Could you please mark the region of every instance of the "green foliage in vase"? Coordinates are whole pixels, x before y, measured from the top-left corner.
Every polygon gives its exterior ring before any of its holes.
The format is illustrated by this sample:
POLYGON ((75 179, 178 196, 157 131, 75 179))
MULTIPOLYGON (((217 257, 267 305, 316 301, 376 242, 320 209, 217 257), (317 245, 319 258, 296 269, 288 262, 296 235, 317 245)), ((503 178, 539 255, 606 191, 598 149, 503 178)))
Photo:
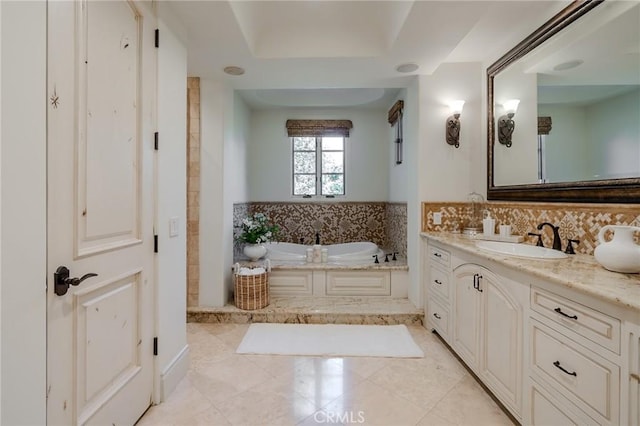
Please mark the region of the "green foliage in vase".
POLYGON ((278 226, 271 223, 266 215, 262 213, 257 213, 244 219, 243 218, 240 235, 236 238, 240 242, 252 244, 259 244, 271 241, 276 238, 279 228, 278 226))

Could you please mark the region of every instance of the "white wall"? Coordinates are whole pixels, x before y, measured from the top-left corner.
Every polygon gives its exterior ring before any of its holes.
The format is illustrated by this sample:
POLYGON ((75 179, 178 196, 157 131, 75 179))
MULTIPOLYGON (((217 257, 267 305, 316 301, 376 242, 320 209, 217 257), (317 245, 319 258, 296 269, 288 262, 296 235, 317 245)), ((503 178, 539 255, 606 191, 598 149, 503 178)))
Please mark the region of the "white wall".
POLYGON ((473 170, 487 160, 473 155, 481 145, 486 144, 486 134, 482 132, 482 106, 484 102, 481 89, 482 81, 479 63, 442 64, 433 75, 420 77, 420 156, 419 178, 421 182, 419 196, 422 201, 466 201, 468 194, 473 191, 479 192, 483 191, 487 180, 477 181, 473 170), (449 101, 462 98, 465 102, 461 115, 460 148, 446 144, 446 119, 450 116, 449 101))
POLYGON ((593 159, 592 178, 596 175, 601 179, 638 176, 640 169, 640 89, 635 91, 600 102, 587 108, 588 126, 588 133, 590 137, 590 147, 593 159))
POLYGON ((404 158, 403 165, 406 169, 405 173, 406 179, 404 183, 407 206, 407 261, 409 268, 409 281, 408 298, 415 306, 422 307, 423 305, 421 270, 421 248, 419 233, 421 229, 421 202, 420 191, 421 181, 420 172, 421 168, 420 157, 422 150, 422 143, 419 137, 420 125, 420 82, 416 77, 408 87, 405 94, 405 117, 403 150, 404 158))
MULTIPOLYGON (((248 174, 247 168, 249 149, 251 110, 236 92, 233 96, 232 103, 225 105, 226 110, 225 117, 224 162, 224 190, 223 211, 224 215, 223 222, 224 265, 233 265, 233 204, 247 202, 249 189, 248 174)), ((224 294, 229 297, 232 287, 232 272, 229 266, 223 269, 224 294)))
POLYGON ((303 201, 303 199, 292 197, 292 178, 291 145, 285 126, 287 119, 347 119, 353 121, 353 128, 346 143, 346 182, 345 197, 336 198, 336 201, 387 201, 389 172, 388 159, 388 147, 391 142, 388 137, 387 111, 352 108, 308 109, 255 110, 251 114, 251 139, 249 151, 249 201, 303 201))
POLYGON ((157 284, 157 327, 159 342, 156 374, 161 378, 156 383, 160 400, 164 400, 186 373, 187 366, 186 317, 185 313, 186 299, 186 163, 186 99, 187 65, 186 30, 173 17, 167 2, 158 2, 158 27, 160 31, 160 45, 157 58, 158 62, 157 85, 158 90, 157 127, 159 134, 159 149, 157 153, 157 204, 156 221, 159 244, 159 252, 156 258, 157 284), (169 222, 172 217, 178 220, 178 236, 169 236, 169 222))
POLYGON ((415 144, 415 140, 409 140, 413 128, 418 127, 413 121, 416 116, 415 111, 408 111, 407 100, 407 89, 402 89, 394 101, 389 105, 389 109, 399 100, 404 100, 403 131, 403 142, 402 146, 403 160, 402 164, 396 164, 396 129, 397 123, 393 126, 388 125, 388 150, 389 177, 388 182, 388 202, 407 202, 409 197, 408 191, 409 167, 411 160, 408 156, 406 151, 405 144, 415 144))
MULTIPOLYGON (((578 107, 559 105, 540 105, 538 111, 539 116, 550 116, 552 120, 552 130, 545 138, 545 157, 547 182, 562 182, 588 179, 588 170, 594 170, 591 166, 593 153, 589 148, 589 135, 585 107, 578 107)), ((532 158, 528 161, 536 161, 536 158, 532 158)))
POLYGON ((2 60, 1 93, 1 193, 1 290, 0 299, 2 328, 0 332, 1 348, 1 425, 42 425, 46 423, 46 290, 46 40, 46 4, 42 2, 13 2, 3 1, 2 5, 0 47, 2 60))
POLYGON ((640 168, 640 105, 638 101, 640 90, 631 92, 587 106, 560 105, 540 105, 539 115, 552 117, 552 130, 546 137, 546 153, 545 157, 548 182, 557 182, 602 179, 637 176, 640 168))
POLYGON ((231 242, 226 240, 229 231, 225 229, 224 182, 226 171, 224 161, 225 127, 233 100, 233 91, 220 82, 202 77, 200 83, 201 162, 200 167, 200 251, 200 275, 199 298, 201 306, 224 306, 228 296, 224 270, 232 265, 226 263, 227 258, 226 251, 231 250, 231 242))
POLYGON ((515 63, 502 72, 494 80, 495 127, 494 162, 494 184, 498 185, 535 183, 538 179, 537 147, 537 118, 538 114, 537 105, 537 74, 526 73, 522 68, 523 64, 515 63), (504 114, 503 103, 511 99, 519 99, 520 103, 514 117, 515 127, 512 137, 512 147, 507 147, 499 143, 497 133, 497 119, 504 114))

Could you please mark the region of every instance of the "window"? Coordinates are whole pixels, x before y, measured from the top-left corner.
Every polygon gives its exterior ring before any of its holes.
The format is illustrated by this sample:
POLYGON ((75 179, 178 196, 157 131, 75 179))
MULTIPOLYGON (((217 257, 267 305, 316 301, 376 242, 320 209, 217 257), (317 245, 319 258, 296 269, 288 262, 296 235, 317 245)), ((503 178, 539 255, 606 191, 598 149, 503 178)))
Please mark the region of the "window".
POLYGON ((317 195, 332 196, 345 195, 344 145, 345 141, 344 137, 323 137, 292 137, 293 157, 293 196, 317 195))

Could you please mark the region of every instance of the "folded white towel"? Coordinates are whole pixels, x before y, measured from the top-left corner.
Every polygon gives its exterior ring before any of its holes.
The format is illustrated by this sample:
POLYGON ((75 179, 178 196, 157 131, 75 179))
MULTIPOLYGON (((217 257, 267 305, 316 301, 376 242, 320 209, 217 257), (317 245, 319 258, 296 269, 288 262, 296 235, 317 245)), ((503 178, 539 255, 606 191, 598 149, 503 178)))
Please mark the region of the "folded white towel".
POLYGON ((239 275, 257 275, 267 272, 264 270, 266 269, 261 267, 257 268, 251 268, 243 267, 239 269, 238 274, 239 275))

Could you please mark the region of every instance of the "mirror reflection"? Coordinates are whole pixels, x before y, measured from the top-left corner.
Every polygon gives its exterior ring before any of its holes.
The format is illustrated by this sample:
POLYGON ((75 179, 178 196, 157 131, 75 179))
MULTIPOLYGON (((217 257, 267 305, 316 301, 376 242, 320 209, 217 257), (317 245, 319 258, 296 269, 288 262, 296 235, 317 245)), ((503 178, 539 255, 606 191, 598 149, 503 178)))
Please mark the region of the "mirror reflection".
POLYGON ((495 186, 567 182, 579 182, 640 177, 640 3, 632 1, 608 1, 599 5, 547 41, 496 74, 493 81, 494 132, 493 157, 493 178, 495 186), (518 99, 516 111, 509 104, 518 99), (504 136, 510 133, 510 140, 508 145, 504 136))

